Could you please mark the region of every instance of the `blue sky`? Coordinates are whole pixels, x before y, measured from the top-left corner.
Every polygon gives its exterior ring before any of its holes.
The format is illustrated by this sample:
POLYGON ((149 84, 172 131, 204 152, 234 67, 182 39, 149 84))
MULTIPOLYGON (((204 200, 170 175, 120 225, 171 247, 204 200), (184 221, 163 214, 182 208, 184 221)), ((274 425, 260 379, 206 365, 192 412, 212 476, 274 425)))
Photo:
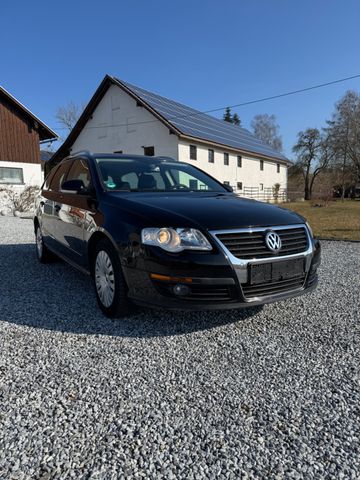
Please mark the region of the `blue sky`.
MULTIPOLYGON (((1 65, 0 83, 58 133, 64 135, 55 118, 56 109, 72 100, 78 103, 87 102, 103 77, 107 73, 201 110, 225 106, 313 85, 360 73, 359 48, 360 3, 356 0, 247 0, 157 0, 63 1, 53 3, 40 0, 33 2, 4 0, 1 5, 0 51, 1 65)), ((237 109, 244 127, 249 127, 254 115, 260 113, 275 114, 279 124, 286 152, 291 158, 291 146, 295 143, 297 131, 309 127, 321 127, 330 116, 335 102, 349 89, 360 90, 360 78, 348 82, 297 95, 237 109)))

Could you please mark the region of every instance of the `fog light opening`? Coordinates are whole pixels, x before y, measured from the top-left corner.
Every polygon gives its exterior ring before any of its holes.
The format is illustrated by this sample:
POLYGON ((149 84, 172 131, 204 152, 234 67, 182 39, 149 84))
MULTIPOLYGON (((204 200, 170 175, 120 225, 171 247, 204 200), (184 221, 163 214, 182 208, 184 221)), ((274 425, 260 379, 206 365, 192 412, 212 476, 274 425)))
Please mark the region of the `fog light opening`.
POLYGON ((174 294, 178 296, 185 296, 189 294, 190 292, 190 290, 188 286, 180 284, 177 284, 172 287, 173 291, 174 294))

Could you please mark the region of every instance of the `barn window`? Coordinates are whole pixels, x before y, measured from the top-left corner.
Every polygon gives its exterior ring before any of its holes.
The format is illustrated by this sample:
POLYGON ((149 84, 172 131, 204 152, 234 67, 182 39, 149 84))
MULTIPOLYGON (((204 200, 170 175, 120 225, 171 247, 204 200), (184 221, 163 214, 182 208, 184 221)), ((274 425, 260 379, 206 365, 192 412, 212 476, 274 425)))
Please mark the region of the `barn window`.
POLYGON ((238 190, 242 190, 243 189, 243 185, 242 182, 237 182, 237 188, 238 190))
POLYGON ((237 165, 240 169, 242 166, 242 158, 241 156, 237 156, 237 165))
POLYGON ((280 173, 280 165, 281 164, 277 163, 277 173, 280 173))
POLYGON ((213 149, 209 149, 208 152, 208 162, 210 163, 214 163, 214 151, 213 149))
POLYGON ((155 151, 154 146, 146 146, 148 147, 143 147, 144 151, 144 155, 147 156, 153 156, 155 155, 155 151))
POLYGON ((262 160, 260 160, 260 170, 263 171, 264 169, 264 161, 262 160))
POLYGON ((190 145, 190 159, 193 160, 197 160, 197 147, 194 145, 190 145))
POLYGON ((229 165, 229 155, 228 153, 224 153, 224 165, 229 165))
POLYGON ((23 169, 21 168, 5 167, 0 167, 0 183, 3 184, 22 184, 24 183, 23 176, 23 169))

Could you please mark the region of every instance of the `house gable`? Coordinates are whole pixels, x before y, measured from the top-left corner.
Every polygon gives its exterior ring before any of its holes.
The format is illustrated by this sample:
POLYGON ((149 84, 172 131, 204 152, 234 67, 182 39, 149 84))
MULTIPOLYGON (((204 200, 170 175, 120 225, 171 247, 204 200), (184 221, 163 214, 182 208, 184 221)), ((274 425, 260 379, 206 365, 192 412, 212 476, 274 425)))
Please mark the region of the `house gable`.
POLYGON ((56 133, 50 129, 8 92, 0 86, 0 161, 31 163, 40 163, 40 154, 39 141, 42 140, 56 138, 56 133))
POLYGON ((152 122, 156 123, 156 118, 173 133, 184 139, 213 144, 223 148, 227 148, 240 154, 259 157, 288 165, 290 162, 281 154, 276 152, 256 138, 247 130, 202 113, 191 108, 122 81, 114 77, 106 75, 85 109, 75 126, 64 143, 55 154, 52 160, 53 164, 57 163, 63 158, 69 155, 75 141, 111 85, 116 85, 135 101, 137 105, 142 107, 152 115, 152 122))
POLYGON ((120 152, 143 155, 145 147, 154 147, 155 155, 170 155, 177 159, 177 136, 163 123, 154 119, 154 115, 141 105, 137 100, 116 84, 110 84, 97 103, 91 114, 82 127, 73 143, 69 149, 69 154, 82 150, 89 150, 95 152, 120 152))

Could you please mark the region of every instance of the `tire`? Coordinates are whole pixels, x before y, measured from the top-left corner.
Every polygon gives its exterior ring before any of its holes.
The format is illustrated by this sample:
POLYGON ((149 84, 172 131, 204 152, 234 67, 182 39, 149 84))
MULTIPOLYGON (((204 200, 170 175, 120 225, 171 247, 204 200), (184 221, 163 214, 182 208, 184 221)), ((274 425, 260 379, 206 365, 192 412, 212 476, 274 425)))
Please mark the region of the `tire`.
POLYGON ((124 278, 118 253, 110 242, 106 239, 102 239, 96 244, 92 261, 92 271, 95 291, 99 307, 106 316, 111 318, 122 317, 129 313, 131 309, 130 304, 127 298, 127 286, 124 278))
POLYGON ((48 249, 44 243, 41 228, 38 222, 35 226, 35 235, 36 251, 37 257, 40 263, 44 263, 43 264, 51 262, 54 258, 54 256, 50 250, 48 249))

